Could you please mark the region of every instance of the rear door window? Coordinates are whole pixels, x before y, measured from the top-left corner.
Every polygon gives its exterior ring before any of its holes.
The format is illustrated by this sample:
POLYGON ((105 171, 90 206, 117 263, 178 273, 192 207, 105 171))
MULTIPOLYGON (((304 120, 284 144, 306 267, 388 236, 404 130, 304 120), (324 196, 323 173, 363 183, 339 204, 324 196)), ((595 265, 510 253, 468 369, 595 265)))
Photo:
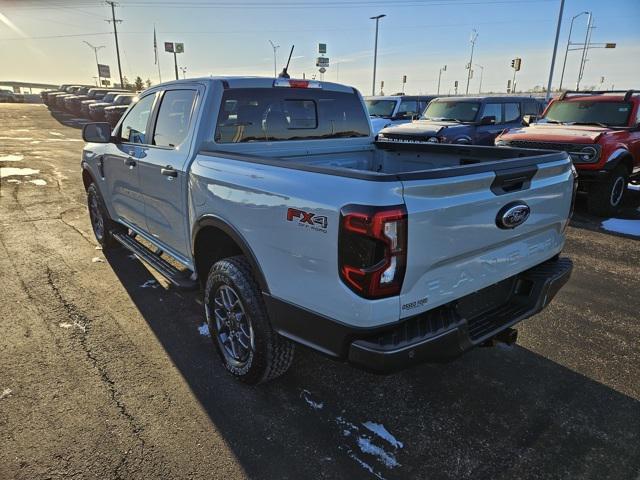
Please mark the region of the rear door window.
POLYGON ((359 137, 369 136, 369 122, 359 97, 354 93, 328 91, 319 89, 273 88, 238 88, 225 90, 221 103, 222 107, 218 116, 214 138, 215 143, 234 143, 359 137))
POLYGON ((487 103, 484 107, 482 117, 487 117, 491 116, 495 117, 495 124, 503 123, 502 108, 502 104, 498 103, 487 103))
POLYGON ((153 136, 153 145, 173 148, 177 147, 183 143, 187 136, 191 115, 196 94, 196 90, 168 90, 163 95, 153 136))
POLYGON ((506 123, 513 122, 517 121, 520 117, 520 103, 504 103, 504 122, 506 123))

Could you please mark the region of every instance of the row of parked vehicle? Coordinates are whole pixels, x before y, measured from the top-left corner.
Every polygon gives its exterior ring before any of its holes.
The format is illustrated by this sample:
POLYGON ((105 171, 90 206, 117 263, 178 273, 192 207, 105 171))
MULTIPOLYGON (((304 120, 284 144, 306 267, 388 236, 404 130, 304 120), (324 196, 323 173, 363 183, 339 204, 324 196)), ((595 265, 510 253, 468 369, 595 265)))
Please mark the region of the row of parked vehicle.
POLYGON ((123 89, 105 88, 77 85, 61 85, 58 90, 42 92, 41 96, 45 104, 52 110, 61 110, 77 116, 97 121, 105 121, 115 126, 128 107, 136 97, 136 93, 123 89))
POLYGON ((614 215, 621 205, 629 182, 640 182, 640 92, 628 91, 565 92, 547 104, 543 99, 524 96, 445 97, 421 96, 371 96, 365 100, 379 142, 425 143, 514 147, 567 151, 571 157, 579 177, 579 190, 587 194, 587 202, 590 213, 602 216, 614 215))

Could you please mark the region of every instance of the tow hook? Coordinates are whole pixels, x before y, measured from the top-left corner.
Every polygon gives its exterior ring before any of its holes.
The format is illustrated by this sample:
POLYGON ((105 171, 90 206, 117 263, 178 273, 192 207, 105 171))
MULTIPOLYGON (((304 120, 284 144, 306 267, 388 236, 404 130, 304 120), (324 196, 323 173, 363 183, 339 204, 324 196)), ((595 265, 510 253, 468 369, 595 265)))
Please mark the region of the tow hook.
POLYGON ((482 343, 481 346, 486 347, 492 347, 501 344, 512 345, 516 343, 518 334, 517 330, 513 328, 507 328, 491 338, 482 343))

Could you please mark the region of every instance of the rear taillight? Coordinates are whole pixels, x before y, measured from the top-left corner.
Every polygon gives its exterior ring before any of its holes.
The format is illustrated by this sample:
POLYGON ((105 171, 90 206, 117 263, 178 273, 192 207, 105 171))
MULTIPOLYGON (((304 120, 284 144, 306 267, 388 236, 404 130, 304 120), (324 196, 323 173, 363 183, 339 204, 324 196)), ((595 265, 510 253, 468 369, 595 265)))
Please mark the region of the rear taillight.
POLYGON ((407 213, 404 205, 388 207, 375 207, 355 205, 349 205, 342 208, 340 220, 338 253, 339 271, 342 281, 356 294, 369 299, 380 298, 398 295, 401 289, 406 267, 407 251, 407 213))

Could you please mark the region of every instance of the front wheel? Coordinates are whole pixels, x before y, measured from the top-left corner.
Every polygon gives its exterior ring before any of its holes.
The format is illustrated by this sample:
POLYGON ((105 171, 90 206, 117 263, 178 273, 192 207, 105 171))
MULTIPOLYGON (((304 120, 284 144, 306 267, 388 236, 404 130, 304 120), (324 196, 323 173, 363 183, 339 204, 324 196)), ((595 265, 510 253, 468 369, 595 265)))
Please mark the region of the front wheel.
POLYGON ((247 384, 257 384, 271 380, 285 373, 292 363, 294 354, 294 345, 274 331, 269 320, 259 287, 253 276, 250 266, 244 257, 238 256, 221 260, 214 264, 209 273, 205 289, 205 311, 211 337, 222 360, 223 366, 234 376, 247 384))
POLYGON ((107 211, 99 191, 94 183, 91 183, 87 189, 87 199, 91 224, 96 239, 100 245, 104 250, 112 249, 118 247, 118 243, 111 234, 116 227, 115 223, 110 217, 107 211))
POLYGON ((596 215, 605 217, 614 215, 620 207, 628 184, 628 176, 627 171, 623 166, 619 166, 611 172, 611 174, 603 181, 592 185, 588 191, 588 208, 589 212, 596 215))

